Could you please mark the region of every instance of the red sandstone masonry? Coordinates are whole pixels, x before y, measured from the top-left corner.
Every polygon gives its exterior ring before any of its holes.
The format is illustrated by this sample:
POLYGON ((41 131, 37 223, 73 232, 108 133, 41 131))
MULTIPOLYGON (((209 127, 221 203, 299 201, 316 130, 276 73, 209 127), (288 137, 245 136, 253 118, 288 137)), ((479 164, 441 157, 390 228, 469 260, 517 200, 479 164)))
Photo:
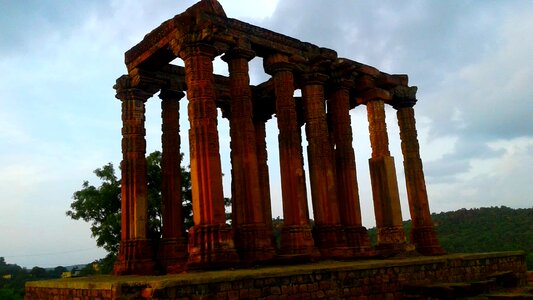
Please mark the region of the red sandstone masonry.
POLYGON ((417 258, 347 262, 326 262, 295 266, 277 267, 249 270, 220 271, 149 277, 126 276, 122 277, 110 277, 78 278, 27 283, 25 299, 59 300, 74 299, 86 300, 129 299, 317 299, 401 299, 403 287, 408 284, 422 284, 442 282, 464 282, 481 280, 494 273, 506 271, 511 271, 517 276, 521 285, 525 285, 527 278, 524 252, 508 252, 503 253, 469 254, 457 254, 438 257, 421 257, 417 258))
POLYGON ((242 263, 247 265, 270 260, 281 254, 287 264, 296 255, 303 259, 313 257, 324 259, 366 257, 373 256, 366 230, 361 224, 349 110, 365 104, 368 112, 371 147, 370 173, 377 228, 377 251, 384 257, 415 250, 424 255, 443 255, 433 228, 418 145, 413 106, 416 102, 416 87, 408 85, 408 76, 387 74, 373 67, 340 56, 333 50, 302 41, 227 17, 221 4, 215 0, 201 0, 183 12, 164 22, 124 55, 128 74, 118 78, 114 87, 123 106, 121 240, 115 274, 145 275, 178 272, 186 268, 232 267, 242 263), (163 240, 158 247, 148 236, 146 164, 145 115, 144 103, 159 91, 163 99, 162 155, 163 183, 163 240), (188 246, 181 234, 183 219, 179 210, 179 196, 173 190, 179 191, 179 146, 177 99, 186 91, 188 101, 189 137, 192 199, 194 226, 188 232, 188 246), (264 123, 274 115, 277 121, 281 188, 284 218, 279 252, 273 246, 264 123), (395 165, 389 150, 385 118, 385 104, 397 108, 412 226, 411 236, 415 249, 407 243, 403 228, 395 165), (233 206, 231 228, 225 224, 217 115, 218 107, 230 122, 231 173, 233 206), (301 126, 305 124, 308 148, 307 162, 313 207, 314 231, 310 227, 302 146, 301 126), (248 61, 255 57, 262 58, 264 71, 272 78, 256 86, 250 86, 248 61), (223 54, 222 59, 228 63, 229 77, 213 74, 213 59, 223 54), (184 62, 185 68, 171 64, 177 57, 184 62), (302 97, 295 100, 294 89, 302 90, 302 97), (172 109, 166 102, 173 100, 172 109))

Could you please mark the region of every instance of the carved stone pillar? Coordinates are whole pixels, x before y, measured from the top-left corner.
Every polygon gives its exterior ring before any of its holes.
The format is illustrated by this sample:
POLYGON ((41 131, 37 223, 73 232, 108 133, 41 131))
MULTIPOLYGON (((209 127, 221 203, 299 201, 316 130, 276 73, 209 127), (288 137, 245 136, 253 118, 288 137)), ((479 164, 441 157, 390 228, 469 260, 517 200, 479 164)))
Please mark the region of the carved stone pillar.
POLYGON ((160 264, 169 272, 177 272, 183 269, 185 266, 187 255, 187 244, 184 236, 181 185, 181 161, 179 127, 179 100, 185 96, 184 92, 164 89, 160 93, 162 113, 162 156, 161 160, 162 178, 162 237, 158 251, 158 256, 160 264))
POLYGON ((221 264, 226 267, 239 260, 235 250, 230 227, 225 222, 225 214, 222 185, 222 178, 217 125, 217 113, 215 101, 214 79, 212 61, 217 53, 215 48, 209 45, 197 43, 179 49, 179 56, 185 61, 185 74, 187 87, 188 111, 190 126, 189 134, 193 212, 194 225, 189 231, 189 255, 188 264, 192 267, 214 267, 221 264))
POLYGON ((440 245, 436 235, 430 213, 428 199, 424 177, 422 161, 420 157, 415 118, 413 106, 415 105, 416 101, 413 94, 413 99, 401 99, 395 102, 394 106, 397 110, 397 115, 400 133, 402 151, 404 159, 404 170, 410 211, 412 223, 411 232, 411 241, 415 246, 417 251, 425 255, 441 255, 445 253, 444 249, 440 245))
POLYGON ((263 59, 266 72, 272 75, 273 79, 276 98, 276 113, 279 132, 279 152, 284 220, 281 236, 281 254, 310 256, 316 254, 313 238, 309 222, 306 194, 305 177, 303 165, 301 139, 298 124, 294 96, 294 79, 292 71, 293 66, 288 60, 287 56, 280 54, 274 54, 263 59))
POLYGON ((123 158, 121 164, 121 174, 122 178, 121 189, 121 239, 118 257, 114 267, 114 273, 119 275, 132 274, 144 275, 154 273, 153 251, 151 242, 148 238, 147 168, 145 155, 146 151, 145 130, 144 126, 145 118, 145 102, 152 95, 142 90, 131 86, 129 76, 123 76, 118 79, 115 88, 117 92, 116 97, 122 101, 122 150, 123 158))
POLYGON ((221 58, 228 63, 231 100, 231 113, 230 124, 232 168, 232 197, 234 213, 239 216, 232 223, 235 233, 235 244, 241 260, 248 262, 271 260, 275 253, 272 242, 272 227, 266 226, 259 176, 255 130, 252 120, 253 112, 251 90, 249 84, 248 61, 256 55, 253 51, 243 48, 233 48, 221 58))
POLYGON ((324 83, 328 76, 317 73, 312 73, 303 75, 302 86, 302 92, 306 135, 308 143, 308 156, 312 198, 315 226, 315 235, 316 243, 323 257, 341 257, 352 256, 347 251, 345 238, 340 219, 335 178, 332 149, 330 143, 325 108, 324 83))
POLYGON ((407 244, 403 227, 396 172, 393 158, 390 154, 388 146, 388 137, 386 128, 384 102, 385 100, 389 100, 391 97, 387 91, 379 89, 373 89, 366 92, 363 96, 366 102, 372 151, 372 156, 369 160, 372 190, 373 197, 377 231, 377 250, 386 255, 394 254, 405 251, 407 244))
MULTIPOLYGON (((265 126, 266 120, 260 120, 256 118, 254 122, 254 127, 255 131, 258 167, 259 180, 261 195, 261 200, 263 208, 263 217, 267 228, 272 228, 272 217, 271 200, 269 174, 269 168, 267 163, 268 157, 266 139, 266 131, 265 126)), ((270 239, 273 246, 274 239, 273 235, 271 235, 270 239)))
POLYGON ((347 244, 354 256, 367 256, 372 254, 372 251, 367 230, 362 224, 358 186, 354 150, 352 144, 353 138, 350 115, 349 92, 349 88, 353 85, 353 81, 345 80, 337 80, 329 99, 328 104, 328 112, 331 116, 330 121, 332 139, 335 146, 334 152, 335 156, 337 185, 337 195, 340 211, 341 222, 344 228, 347 244))

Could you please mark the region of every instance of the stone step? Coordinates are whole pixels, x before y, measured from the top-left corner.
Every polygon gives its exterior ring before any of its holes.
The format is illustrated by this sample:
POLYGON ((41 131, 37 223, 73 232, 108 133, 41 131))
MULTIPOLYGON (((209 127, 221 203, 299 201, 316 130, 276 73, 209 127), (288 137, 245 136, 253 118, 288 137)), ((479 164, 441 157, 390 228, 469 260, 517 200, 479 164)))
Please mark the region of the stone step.
MULTIPOLYGON (((440 283, 424 284, 408 285, 404 286, 404 294, 401 299, 450 299, 465 298, 475 297, 472 299, 497 299, 495 298, 488 298, 494 296, 513 296, 524 295, 524 293, 516 294, 502 292, 497 294, 492 294, 498 290, 516 288, 519 284, 519 280, 513 272, 499 272, 488 275, 486 280, 468 282, 448 283, 440 283)), ((520 298, 504 298, 507 299, 522 299, 520 298)))
POLYGON ((494 294, 489 294, 484 296, 485 299, 496 300, 500 300, 519 299, 533 299, 533 295, 524 294, 520 293, 496 293, 494 294))
POLYGON ((405 294, 401 297, 412 297, 409 299, 426 299, 430 298, 441 299, 456 299, 459 297, 473 297, 493 290, 496 286, 496 280, 487 280, 485 281, 480 281, 464 283, 442 283, 421 285, 405 286, 404 289, 405 294))

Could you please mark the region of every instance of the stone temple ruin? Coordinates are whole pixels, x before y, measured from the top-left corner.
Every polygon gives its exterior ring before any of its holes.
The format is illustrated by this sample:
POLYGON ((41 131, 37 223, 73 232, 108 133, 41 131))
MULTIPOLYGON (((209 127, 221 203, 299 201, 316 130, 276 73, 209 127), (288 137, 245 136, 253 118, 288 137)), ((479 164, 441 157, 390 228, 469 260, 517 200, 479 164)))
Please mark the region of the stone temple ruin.
POLYGON ((124 55, 128 73, 118 78, 115 88, 122 103, 122 226, 119 258, 115 268, 116 274, 154 274, 158 265, 168 272, 176 272, 186 268, 207 268, 255 263, 289 258, 352 258, 391 255, 414 249, 424 255, 439 255, 444 253, 437 240, 431 219, 414 117, 417 87, 409 86, 407 75, 391 75, 364 64, 337 56, 336 52, 227 17, 221 5, 216 0, 202 0, 183 13, 163 23, 124 55), (158 91, 161 99, 162 116, 163 232, 157 247, 147 236, 147 184, 145 128, 145 102, 158 91), (366 229, 362 226, 349 110, 367 109, 372 156, 369 161, 378 243, 372 250, 366 229), (269 178, 266 153, 265 124, 274 114, 277 121, 284 221, 279 252, 273 246, 269 178), (187 93, 194 224, 185 238, 181 207, 179 103, 187 93), (410 234, 412 245, 407 242, 403 228, 395 166, 389 151, 384 105, 390 105, 397 111, 412 227, 410 234), (232 178, 232 226, 225 224, 217 117, 217 107, 230 122, 232 178), (300 126, 305 126, 311 194, 315 225, 313 230, 309 222, 300 126), (262 57, 265 72, 272 77, 258 86, 249 85, 248 62, 255 57, 262 57), (212 60, 220 55, 228 65, 229 77, 213 74, 212 60), (169 63, 179 57, 185 62, 184 68, 169 63), (301 90, 302 97, 294 97, 295 88, 301 90))
POLYGON ((217 0, 202 0, 187 10, 162 24, 126 53, 127 74, 118 78, 115 88, 122 103, 122 142, 121 241, 114 274, 132 276, 101 276, 27 282, 25 300, 91 299, 453 299, 480 294, 495 287, 524 285, 527 280, 524 252, 465 254, 445 254, 437 240, 431 219, 415 125, 416 87, 409 86, 407 76, 386 74, 370 66, 337 56, 335 51, 304 42, 227 17, 217 0), (162 110, 162 239, 153 242, 147 234, 147 174, 145 130, 145 102, 159 91, 162 110), (362 226, 349 110, 366 108, 372 154, 369 161, 378 244, 372 249, 366 229, 362 226), (265 124, 274 114, 277 122, 284 222, 281 233, 281 245, 278 250, 273 241, 269 180, 270 173, 267 166, 265 124), (403 229, 395 165, 389 151, 384 105, 391 105, 397 113, 412 226, 408 243, 403 229), (189 137, 194 224, 185 237, 181 201, 179 100, 188 101, 189 137), (217 126, 217 107, 229 119, 231 141, 232 225, 226 225, 222 188, 222 179, 217 126), (305 127, 314 227, 310 227, 303 162, 301 126, 305 127), (248 61, 260 56, 270 79, 256 86, 249 84, 248 61), (212 62, 219 54, 228 65, 229 77, 214 75, 212 62), (185 62, 184 68, 169 63, 179 57, 185 62), (301 90, 302 97, 294 97, 296 88, 301 90), (417 251, 422 256, 400 255, 417 251), (221 268, 225 270, 204 272, 208 268, 221 268), (258 265, 262 268, 238 268, 258 265))

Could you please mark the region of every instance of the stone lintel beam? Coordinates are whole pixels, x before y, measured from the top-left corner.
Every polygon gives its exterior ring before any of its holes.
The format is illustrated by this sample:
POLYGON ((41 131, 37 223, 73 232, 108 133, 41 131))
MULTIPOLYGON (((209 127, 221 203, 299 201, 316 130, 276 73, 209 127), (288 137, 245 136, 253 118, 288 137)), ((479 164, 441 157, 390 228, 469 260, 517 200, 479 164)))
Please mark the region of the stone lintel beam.
POLYGON ((171 42, 176 40, 185 41, 193 41, 211 40, 215 34, 223 31, 224 23, 214 22, 215 16, 219 18, 226 19, 226 15, 221 5, 216 0, 202 0, 185 11, 164 22, 145 36, 142 41, 130 49, 125 54, 125 63, 129 71, 138 67, 145 67, 149 69, 156 69, 167 64, 173 60, 178 56, 174 50, 170 46, 171 42))
MULTIPOLYGON (((331 57, 333 53, 333 59, 336 58, 336 52, 331 49, 320 47, 311 43, 303 42, 297 39, 256 26, 235 19, 229 18, 224 20, 219 17, 219 22, 223 22, 226 26, 226 34, 230 36, 237 37, 247 36, 251 44, 252 50, 256 52, 258 56, 266 57, 274 52, 281 53, 290 57, 295 56, 299 56, 307 58, 317 56, 331 57)), ((219 35, 215 37, 228 39, 222 35, 219 35)))
POLYGON ((365 103, 376 100, 383 101, 386 103, 390 102, 392 99, 392 94, 388 91, 383 89, 377 88, 371 88, 361 93, 360 96, 362 100, 365 103))
POLYGON ((301 85, 323 85, 329 77, 329 76, 323 73, 317 72, 313 72, 309 73, 306 73, 301 76, 301 78, 304 84, 301 85))
MULTIPOLYGON (((185 69, 180 66, 169 64, 164 67, 156 71, 148 70, 137 68, 130 71, 128 75, 122 75, 128 77, 129 83, 127 83, 133 87, 139 88, 149 93, 154 94, 161 89, 166 89, 178 91, 186 91, 187 87, 185 79, 185 69)), ((230 98, 229 79, 225 76, 215 74, 215 90, 217 107, 221 108, 223 111, 229 107, 230 98)), ((230 117, 230 114, 223 116, 226 117, 230 117)))
POLYGON ((407 86, 408 80, 408 76, 406 75, 391 75, 383 72, 382 71, 376 79, 376 82, 379 87, 387 89, 396 87, 397 86, 407 86))
POLYGON ((360 93, 366 90, 376 87, 376 85, 375 78, 369 75, 363 74, 359 74, 361 75, 356 76, 354 80, 353 90, 357 93, 360 93))
POLYGON ((368 65, 355 61, 345 58, 337 58, 334 63, 334 66, 345 68, 349 68, 361 75, 367 75, 371 77, 375 78, 379 76, 381 72, 378 69, 368 65))
POLYGON ((408 75, 406 74, 392 74, 391 76, 395 78, 395 79, 399 81, 398 85, 404 86, 408 86, 409 80, 408 75))
POLYGON ((354 81, 352 78, 334 77, 330 79, 329 90, 333 92, 339 89, 345 89, 350 90, 354 85, 354 81))
MULTIPOLYGON (((187 88, 185 77, 185 69, 181 66, 169 64, 156 71, 148 70, 137 68, 133 69, 129 75, 124 75, 128 82, 128 86, 135 87, 144 90, 152 95, 161 89, 166 89, 186 92, 187 88)), ((274 87, 272 81, 269 80, 257 86, 251 86, 254 97, 254 119, 257 114, 264 121, 269 120, 275 112, 275 104, 274 87)), ((215 74, 215 84, 216 106, 222 110, 223 118, 231 119, 231 113, 229 108, 231 100, 229 84, 229 78, 225 76, 215 74)))
MULTIPOLYGON (((187 86, 185 80, 185 69, 181 66, 169 64, 157 71, 146 70, 137 68, 131 71, 129 76, 124 74, 128 79, 128 84, 132 87, 136 87, 152 94, 163 88, 177 91, 187 91, 187 86)), ((257 86, 251 86, 254 97, 254 116, 261 115, 260 119, 267 121, 275 112, 275 104, 274 87, 272 81, 269 80, 257 86)), ((215 74, 215 84, 216 104, 218 108, 221 108, 224 118, 231 119, 231 113, 229 109, 231 99, 229 85, 229 78, 225 76, 215 74)))
POLYGON ((157 76, 154 72, 152 72, 137 68, 133 69, 128 74, 131 79, 131 85, 142 89, 149 93, 154 94, 158 91, 164 86, 166 85, 166 80, 157 76))
POLYGON ((207 41, 224 51, 233 46, 236 40, 244 35, 248 37, 253 51, 257 52, 258 56, 264 57, 275 51, 289 56, 298 55, 308 58, 319 56, 335 59, 337 55, 334 50, 317 46, 306 42, 234 19, 227 18, 222 8, 218 2, 213 0, 203 0, 186 11, 166 21, 144 37, 142 41, 126 52, 125 60, 128 70, 138 67, 143 67, 155 69, 167 64, 178 56, 175 50, 173 50, 171 44, 177 41, 181 44, 198 41, 207 41))
POLYGON ((303 55, 292 55, 290 61, 298 65, 300 69, 307 73, 312 72, 326 72, 330 69, 332 64, 337 58, 337 52, 331 49, 325 48, 310 48, 310 52, 303 55))

